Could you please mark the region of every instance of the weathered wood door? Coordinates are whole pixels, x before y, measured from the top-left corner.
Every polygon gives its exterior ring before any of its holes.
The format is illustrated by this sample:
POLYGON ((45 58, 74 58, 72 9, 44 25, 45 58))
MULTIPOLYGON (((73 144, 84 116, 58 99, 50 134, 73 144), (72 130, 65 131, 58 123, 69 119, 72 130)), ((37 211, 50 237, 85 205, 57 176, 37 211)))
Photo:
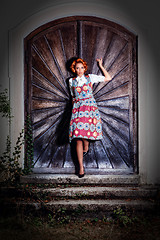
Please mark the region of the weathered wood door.
POLYGON ((74 172, 75 166, 75 154, 72 147, 68 141, 68 131, 71 114, 71 100, 67 81, 72 75, 68 67, 71 61, 75 57, 81 57, 87 61, 88 65, 88 73, 101 74, 96 62, 96 58, 102 57, 104 66, 109 72, 113 78, 109 83, 101 83, 94 85, 93 92, 99 108, 103 125, 103 140, 90 143, 90 148, 89 153, 84 160, 86 171, 104 173, 121 171, 120 172, 137 172, 137 99, 136 36, 121 26, 112 22, 103 19, 92 17, 77 17, 69 17, 54 21, 44 25, 34 31, 25 38, 25 115, 31 114, 34 145, 34 163, 35 171, 44 172, 74 172))

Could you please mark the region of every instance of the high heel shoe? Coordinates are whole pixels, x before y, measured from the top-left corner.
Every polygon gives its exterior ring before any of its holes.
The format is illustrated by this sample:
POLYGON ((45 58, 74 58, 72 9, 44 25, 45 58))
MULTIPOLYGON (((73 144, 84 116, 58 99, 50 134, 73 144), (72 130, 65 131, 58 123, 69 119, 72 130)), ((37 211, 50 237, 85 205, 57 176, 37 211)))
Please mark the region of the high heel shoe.
POLYGON ((85 174, 86 173, 82 174, 78 174, 79 179, 80 178, 83 178, 85 174))
POLYGON ((78 176, 79 178, 83 178, 85 174, 85 169, 83 174, 80 174, 79 172, 78 176))

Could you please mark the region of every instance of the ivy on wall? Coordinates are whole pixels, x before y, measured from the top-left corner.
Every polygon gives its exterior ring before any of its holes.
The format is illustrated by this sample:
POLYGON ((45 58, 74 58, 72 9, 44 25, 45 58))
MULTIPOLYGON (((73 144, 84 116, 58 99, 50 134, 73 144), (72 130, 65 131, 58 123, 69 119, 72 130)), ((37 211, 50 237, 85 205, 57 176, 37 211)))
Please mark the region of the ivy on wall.
POLYGON ((10 125, 11 123, 11 119, 12 119, 11 115, 11 111, 10 102, 8 96, 8 90, 6 89, 2 92, 0 92, 0 113, 2 113, 2 117, 4 117, 8 118, 9 122, 10 125))
POLYGON ((32 130, 31 119, 30 115, 28 115, 26 116, 25 125, 25 156, 24 167, 24 171, 26 174, 30 173, 30 172, 33 167, 33 141, 32 130))
MULTIPOLYGON (((14 183, 18 181, 21 175, 30 173, 32 171, 33 163, 33 150, 32 129, 30 117, 30 116, 28 115, 27 117, 24 125, 25 131, 22 129, 17 139, 13 152, 11 152, 11 142, 10 137, 8 134, 6 141, 6 148, 4 152, 0 157, 0 183, 14 183), (24 168, 23 170, 20 166, 19 161, 21 157, 22 147, 25 143, 25 155, 24 164, 24 168)), ((11 126, 11 121, 13 117, 12 115, 11 117, 11 111, 10 102, 8 96, 8 91, 6 88, 4 91, 0 93, 0 112, 2 116, 3 117, 7 118, 9 122, 9 129, 11 126)))

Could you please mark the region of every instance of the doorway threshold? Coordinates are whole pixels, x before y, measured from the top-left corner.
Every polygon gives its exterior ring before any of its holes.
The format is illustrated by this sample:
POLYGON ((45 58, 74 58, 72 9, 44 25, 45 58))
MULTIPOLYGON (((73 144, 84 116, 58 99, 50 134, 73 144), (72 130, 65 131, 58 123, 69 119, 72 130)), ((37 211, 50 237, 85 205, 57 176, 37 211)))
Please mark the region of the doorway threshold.
POLYGON ((140 180, 139 175, 135 174, 121 175, 113 175, 109 174, 105 175, 94 174, 85 174, 84 178, 79 178, 77 175, 73 174, 65 174, 45 173, 32 173, 32 174, 25 176, 21 176, 21 180, 20 178, 21 183, 45 184, 70 185, 83 185, 104 186, 102 185, 109 186, 138 186, 140 182, 140 180))
MULTIPOLYGON (((85 173, 88 175, 128 175, 133 174, 133 170, 132 168, 120 169, 108 169, 100 168, 102 169, 94 168, 86 168, 85 166, 85 173)), ((33 168, 33 170, 32 170, 34 174, 66 174, 75 174, 75 168, 69 167, 67 168, 33 168)))

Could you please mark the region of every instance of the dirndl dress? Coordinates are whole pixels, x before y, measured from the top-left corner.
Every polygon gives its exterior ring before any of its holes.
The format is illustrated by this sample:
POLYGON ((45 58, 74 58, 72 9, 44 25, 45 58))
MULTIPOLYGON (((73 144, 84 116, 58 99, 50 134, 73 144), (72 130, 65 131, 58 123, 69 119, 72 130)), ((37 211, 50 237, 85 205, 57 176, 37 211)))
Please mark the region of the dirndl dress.
MULTIPOLYGON (((73 105, 69 131, 69 139, 70 143, 74 138, 82 138, 92 140, 98 140, 102 139, 102 124, 99 111, 95 100, 93 95, 92 88, 92 82, 90 76, 93 76, 93 74, 89 74, 91 75, 83 75, 83 78, 85 78, 85 81, 78 83, 77 78, 72 78, 70 81, 70 87, 73 100, 73 105)), ((104 77, 101 76, 101 81, 103 80, 104 82, 104 77)), ((97 75, 94 75, 94 79, 95 77, 97 75)))

